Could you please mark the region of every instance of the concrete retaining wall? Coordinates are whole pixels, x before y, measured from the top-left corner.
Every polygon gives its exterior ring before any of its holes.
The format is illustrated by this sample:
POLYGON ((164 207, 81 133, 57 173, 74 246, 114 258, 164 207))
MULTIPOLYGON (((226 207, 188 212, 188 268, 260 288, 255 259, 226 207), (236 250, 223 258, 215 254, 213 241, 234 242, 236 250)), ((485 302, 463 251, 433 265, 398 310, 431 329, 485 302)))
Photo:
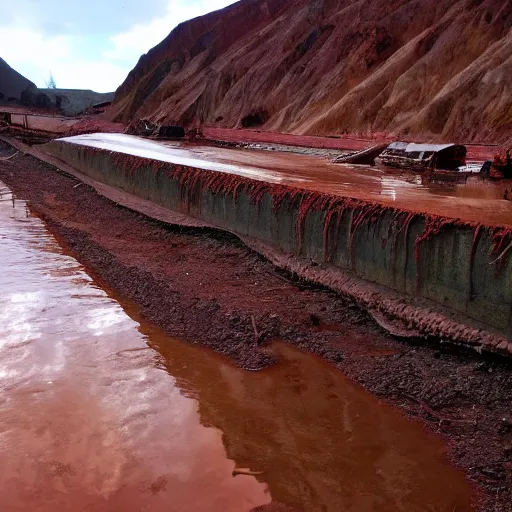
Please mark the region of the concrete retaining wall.
POLYGON ((42 131, 58 134, 62 134, 68 132, 77 124, 79 120, 66 118, 62 117, 25 114, 10 114, 11 125, 29 130, 42 131))
POLYGON ((431 228, 432 219, 358 201, 323 196, 313 197, 311 192, 302 192, 220 173, 175 166, 171 164, 142 159, 59 141, 51 141, 45 150, 100 182, 117 187, 175 211, 187 214, 222 228, 263 242, 286 254, 292 254, 311 265, 340 271, 389 288, 405 296, 428 299, 450 311, 457 312, 508 338, 512 338, 512 259, 506 255, 493 264, 500 251, 496 252, 494 228, 473 226, 443 219, 439 230, 431 228), (321 206, 336 203, 336 209, 321 206))

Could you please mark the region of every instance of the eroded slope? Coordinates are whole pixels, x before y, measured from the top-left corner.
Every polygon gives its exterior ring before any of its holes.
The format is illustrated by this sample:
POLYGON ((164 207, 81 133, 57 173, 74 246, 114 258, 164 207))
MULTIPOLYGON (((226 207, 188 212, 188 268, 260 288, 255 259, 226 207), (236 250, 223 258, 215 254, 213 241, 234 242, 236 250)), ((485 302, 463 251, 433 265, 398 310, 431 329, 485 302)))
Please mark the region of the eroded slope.
POLYGON ((266 129, 316 134, 355 132, 390 132, 426 137, 503 142, 512 137, 512 3, 508 0, 316 0, 244 0, 225 9, 180 25, 165 40, 143 57, 117 92, 114 112, 117 119, 125 122, 145 116, 159 122, 193 123, 198 121, 223 126, 262 126, 266 129))

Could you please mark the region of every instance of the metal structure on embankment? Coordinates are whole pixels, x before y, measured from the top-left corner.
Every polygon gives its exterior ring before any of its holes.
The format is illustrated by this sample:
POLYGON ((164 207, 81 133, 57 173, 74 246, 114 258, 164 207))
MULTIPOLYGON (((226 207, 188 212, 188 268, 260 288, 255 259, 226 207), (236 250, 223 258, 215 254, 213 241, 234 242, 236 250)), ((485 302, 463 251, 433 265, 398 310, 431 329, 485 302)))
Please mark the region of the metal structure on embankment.
MULTIPOLYGON (((512 203, 496 197, 489 199, 490 190, 485 189, 482 200, 465 198, 465 192, 456 197, 427 197, 421 190, 406 201, 396 200, 401 191, 386 195, 367 193, 360 187, 347 188, 331 187, 336 193, 329 193, 329 180, 317 186, 302 175, 304 166, 313 161, 294 155, 290 164, 302 166, 294 184, 290 174, 226 164, 226 149, 215 162, 214 148, 176 145, 172 147, 124 135, 104 136, 98 134, 51 141, 44 150, 97 181, 118 188, 171 210, 199 219, 205 224, 230 231, 282 268, 351 296, 381 324, 397 334, 434 335, 444 340, 512 356, 512 236, 512 203)), ((244 153, 230 150, 229 158, 243 157, 244 153)))
POLYGON ((62 135, 71 131, 74 126, 80 121, 78 118, 72 118, 51 114, 38 113, 24 108, 12 108, 0 106, 0 120, 4 120, 13 130, 19 130, 25 133, 30 133, 34 132, 43 134, 62 135))

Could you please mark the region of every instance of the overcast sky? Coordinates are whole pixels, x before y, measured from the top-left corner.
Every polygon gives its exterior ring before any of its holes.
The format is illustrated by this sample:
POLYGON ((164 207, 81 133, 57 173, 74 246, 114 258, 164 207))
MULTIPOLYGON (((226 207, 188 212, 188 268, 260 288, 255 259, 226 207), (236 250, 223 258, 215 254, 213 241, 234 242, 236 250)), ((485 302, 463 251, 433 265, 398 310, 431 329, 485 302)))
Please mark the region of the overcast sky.
POLYGON ((12 67, 39 86, 44 87, 51 71, 59 88, 72 88, 91 89, 101 92, 114 91, 122 82, 141 56, 167 36, 174 27, 181 22, 232 4, 236 0, 13 0, 0 2, 0 56, 12 67))

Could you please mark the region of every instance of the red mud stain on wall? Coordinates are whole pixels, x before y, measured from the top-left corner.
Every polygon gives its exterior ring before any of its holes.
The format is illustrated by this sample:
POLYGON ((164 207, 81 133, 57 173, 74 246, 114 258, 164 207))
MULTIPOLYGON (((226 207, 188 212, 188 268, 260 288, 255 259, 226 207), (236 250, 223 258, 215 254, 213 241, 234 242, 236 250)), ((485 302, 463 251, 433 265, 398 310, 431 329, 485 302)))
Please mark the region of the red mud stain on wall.
POLYGON ((258 200, 266 193, 271 194, 277 207, 284 195, 303 198, 314 209, 330 208, 342 204, 357 206, 363 201, 370 204, 371 208, 391 209, 392 211, 432 215, 474 226, 478 224, 512 227, 512 202, 503 199, 508 182, 498 183, 486 182, 476 177, 470 178, 463 184, 443 184, 433 183, 423 176, 406 173, 387 173, 376 168, 333 164, 325 160, 305 155, 266 153, 253 150, 240 150, 179 143, 165 144, 121 134, 94 134, 64 139, 64 143, 78 144, 83 152, 114 151, 117 164, 134 172, 139 168, 148 166, 156 172, 164 172, 192 190, 198 180, 214 192, 236 193, 242 185, 254 199, 258 200), (312 196, 318 200, 313 202, 312 196))

